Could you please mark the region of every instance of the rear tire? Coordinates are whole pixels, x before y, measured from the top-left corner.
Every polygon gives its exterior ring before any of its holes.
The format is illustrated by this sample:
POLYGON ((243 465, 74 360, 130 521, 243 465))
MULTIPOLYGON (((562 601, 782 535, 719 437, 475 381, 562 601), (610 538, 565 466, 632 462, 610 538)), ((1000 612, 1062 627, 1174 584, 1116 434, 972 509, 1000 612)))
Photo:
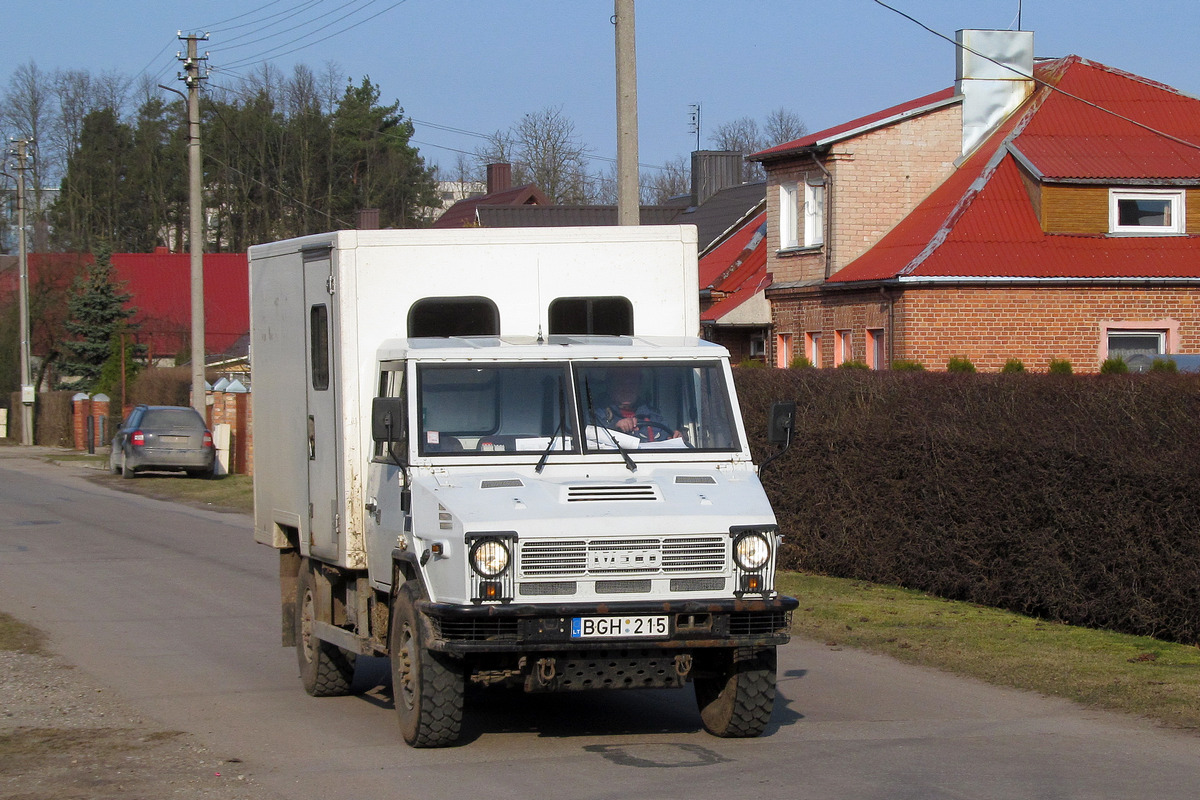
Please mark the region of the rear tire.
POLYGON ((390 637, 391 666, 394 701, 403 738, 410 746, 423 748, 442 747, 455 743, 461 734, 465 689, 465 678, 462 664, 458 660, 427 649, 419 613, 414 606, 419 593, 410 582, 400 588, 395 598, 391 614, 390 637))
POLYGON ((306 558, 301 565, 297 593, 296 634, 296 646, 302 684, 307 694, 316 697, 344 696, 351 693, 356 658, 354 654, 317 638, 313 631, 313 623, 316 619, 315 604, 315 578, 311 563, 306 558))
POLYGON ((693 682, 703 727, 711 734, 725 738, 749 738, 759 736, 769 723, 776 693, 776 648, 741 648, 697 654, 693 682))

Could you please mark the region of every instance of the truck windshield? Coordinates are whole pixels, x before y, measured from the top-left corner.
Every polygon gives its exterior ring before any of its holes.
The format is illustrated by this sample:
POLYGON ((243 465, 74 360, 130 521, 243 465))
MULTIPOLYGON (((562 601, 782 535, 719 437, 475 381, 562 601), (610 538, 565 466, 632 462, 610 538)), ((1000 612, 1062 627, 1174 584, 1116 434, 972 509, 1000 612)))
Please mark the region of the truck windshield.
POLYGON ((577 451, 568 373, 565 362, 547 365, 498 364, 494 365, 420 365, 418 376, 420 399, 419 452, 424 455, 471 451, 487 454, 521 451, 542 452, 548 449, 577 451))
POLYGON ((420 424, 417 440, 420 456, 471 452, 486 455, 525 451, 531 453, 630 450, 646 451, 680 449, 731 451, 739 449, 731 403, 721 362, 568 363, 508 364, 422 364, 417 366, 420 424))
POLYGON ((623 363, 576 364, 575 378, 581 418, 585 421, 584 447, 588 450, 647 450, 683 448, 714 451, 737 450, 738 446, 724 373, 719 362, 691 363, 672 362, 631 364, 623 363))

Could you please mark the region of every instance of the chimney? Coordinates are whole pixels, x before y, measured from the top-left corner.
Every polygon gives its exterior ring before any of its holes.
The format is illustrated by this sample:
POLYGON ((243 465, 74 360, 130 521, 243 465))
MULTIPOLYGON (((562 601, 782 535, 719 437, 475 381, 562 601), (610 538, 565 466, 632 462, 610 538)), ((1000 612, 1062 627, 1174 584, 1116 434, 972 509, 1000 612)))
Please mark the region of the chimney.
POLYGON ((380 209, 375 208, 357 210, 357 230, 377 230, 379 227, 380 213, 380 209))
POLYGON ((955 92, 963 96, 962 115, 962 154, 966 155, 972 151, 1033 92, 1033 31, 976 30, 957 31, 955 92))
POLYGON ((691 203, 692 208, 698 206, 720 190, 741 184, 744 155, 737 151, 693 151, 691 155, 691 180, 692 184, 691 203))
POLYGON ((493 163, 486 166, 486 190, 488 194, 505 191, 512 188, 512 168, 510 163, 493 163))

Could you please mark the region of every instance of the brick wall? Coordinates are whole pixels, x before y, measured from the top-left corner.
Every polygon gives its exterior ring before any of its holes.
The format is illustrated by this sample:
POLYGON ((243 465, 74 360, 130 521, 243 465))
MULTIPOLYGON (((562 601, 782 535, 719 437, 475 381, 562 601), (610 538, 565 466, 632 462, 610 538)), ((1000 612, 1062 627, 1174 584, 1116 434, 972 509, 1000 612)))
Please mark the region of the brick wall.
POLYGON ((906 291, 905 335, 910 343, 904 357, 913 358, 932 368, 943 368, 949 357, 967 355, 980 370, 998 371, 1009 358, 1020 358, 1028 369, 1045 370, 1052 358, 1068 359, 1077 372, 1097 372, 1106 354, 1105 326, 1111 324, 1168 330, 1168 352, 1200 353, 1200 290, 1184 288, 1092 287, 1064 288, 934 288, 906 291))
POLYGON ((220 424, 227 424, 231 426, 229 473, 246 474, 253 474, 253 442, 251 404, 251 397, 250 393, 209 392, 208 396, 212 401, 208 406, 208 415, 210 428, 220 424))
MULTIPOLYGON (((961 150, 961 105, 955 104, 838 143, 821 160, 832 181, 825 209, 832 227, 822 248, 779 252, 780 184, 790 181, 816 180, 822 173, 809 156, 768 166, 767 196, 768 268, 776 285, 792 282, 820 282, 864 253, 920 203, 935 188, 950 175, 961 150)), ((880 304, 877 296, 870 301, 845 298, 801 301, 809 295, 778 289, 770 292, 775 333, 792 333, 795 353, 802 353, 803 333, 809 330, 857 330, 865 332, 852 337, 855 358, 866 360, 865 328, 885 327, 879 311, 870 311, 870 302, 880 304), (848 308, 857 304, 863 307, 856 313, 848 308), (803 303, 793 309, 789 303, 803 303)), ((834 336, 822 336, 823 363, 833 364, 834 336)), ((768 363, 775 363, 774 339, 771 335, 768 363)))
POLYGON ((783 292, 773 299, 775 330, 794 331, 795 341, 800 343, 806 330, 822 333, 822 365, 832 366, 835 331, 850 330, 855 359, 866 360, 866 332, 868 328, 884 329, 890 358, 919 360, 927 369, 943 370, 951 357, 968 357, 980 371, 997 371, 1011 358, 1020 359, 1028 370, 1045 371, 1051 359, 1068 359, 1076 372, 1096 372, 1106 356, 1106 328, 1140 328, 1166 331, 1168 352, 1200 353, 1200 290, 1184 288, 1092 287, 929 287, 908 289, 901 294, 873 292, 823 294, 814 289, 783 292))
POLYGON ((113 433, 108 426, 109 400, 94 400, 89 398, 72 401, 72 413, 73 447, 77 450, 88 450, 88 419, 91 418, 92 426, 93 447, 108 445, 111 441, 113 433))

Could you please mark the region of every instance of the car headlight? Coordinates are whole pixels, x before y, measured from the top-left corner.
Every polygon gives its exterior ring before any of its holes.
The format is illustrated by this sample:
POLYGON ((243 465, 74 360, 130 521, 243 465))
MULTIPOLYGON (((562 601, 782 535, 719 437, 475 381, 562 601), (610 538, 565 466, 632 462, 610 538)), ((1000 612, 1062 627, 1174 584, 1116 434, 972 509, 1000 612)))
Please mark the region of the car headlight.
POLYGON ((507 570, 510 564, 511 558, 510 552, 506 544, 496 539, 487 538, 478 540, 471 546, 469 554, 472 567, 479 575, 489 578, 499 576, 507 570))
POLYGON ((756 532, 747 532, 740 535, 735 541, 733 547, 733 556, 737 564, 741 569, 749 571, 759 570, 769 562, 771 554, 771 548, 770 543, 764 534, 756 532))

